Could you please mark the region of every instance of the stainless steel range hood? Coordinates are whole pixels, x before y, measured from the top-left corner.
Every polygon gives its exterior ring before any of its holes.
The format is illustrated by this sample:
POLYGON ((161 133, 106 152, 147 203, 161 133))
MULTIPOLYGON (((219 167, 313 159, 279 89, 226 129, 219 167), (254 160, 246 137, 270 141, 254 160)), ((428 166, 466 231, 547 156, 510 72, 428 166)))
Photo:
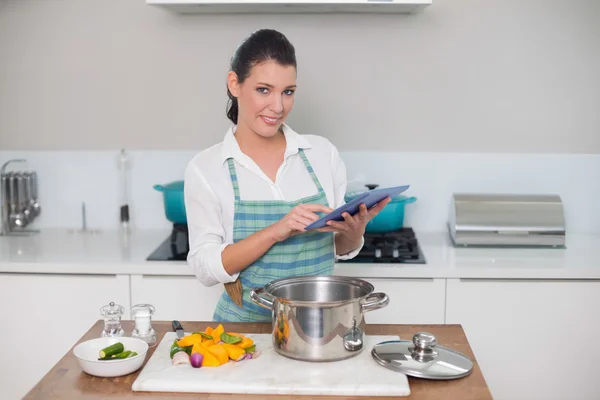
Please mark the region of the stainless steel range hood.
POLYGON ((454 193, 452 199, 448 227, 453 243, 457 246, 493 246, 516 247, 530 246, 535 247, 565 247, 566 232, 563 203, 558 195, 492 194, 454 193))
POLYGON ((392 13, 415 14, 419 13, 432 4, 432 0, 146 0, 146 5, 159 6, 177 13, 231 13, 235 14, 244 13, 343 13, 392 13))

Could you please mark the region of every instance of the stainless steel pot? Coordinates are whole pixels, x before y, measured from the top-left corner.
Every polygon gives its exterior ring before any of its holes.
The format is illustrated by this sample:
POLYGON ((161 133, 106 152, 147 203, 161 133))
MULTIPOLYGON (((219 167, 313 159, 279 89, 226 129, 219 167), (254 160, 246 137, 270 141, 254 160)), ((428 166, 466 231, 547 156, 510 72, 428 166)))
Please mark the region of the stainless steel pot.
POLYGON ((363 337, 366 324, 364 318, 364 313, 387 306, 390 298, 384 293, 374 293, 374 287, 368 282, 357 278, 334 276, 303 276, 275 280, 260 288, 253 289, 249 297, 257 304, 272 311, 272 340, 275 350, 280 354, 293 359, 308 361, 333 361, 345 359, 358 355, 363 347, 363 337))

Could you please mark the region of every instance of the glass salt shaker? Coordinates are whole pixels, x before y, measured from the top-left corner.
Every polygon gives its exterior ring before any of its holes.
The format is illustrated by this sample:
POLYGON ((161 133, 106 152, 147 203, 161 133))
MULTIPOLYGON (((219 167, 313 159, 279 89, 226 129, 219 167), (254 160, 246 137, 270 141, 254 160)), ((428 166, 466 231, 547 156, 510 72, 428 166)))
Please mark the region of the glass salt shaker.
POLYGON ((124 336, 124 331, 121 326, 121 318, 124 313, 124 308, 121 306, 112 302, 110 304, 103 306, 100 310, 101 314, 104 318, 104 329, 101 336, 104 337, 119 337, 124 336))
POLYGON ((133 306, 131 311, 132 317, 135 321, 135 326, 131 336, 143 340, 151 347, 156 344, 157 339, 155 331, 151 325, 151 318, 155 311, 155 308, 149 304, 138 304, 133 306))

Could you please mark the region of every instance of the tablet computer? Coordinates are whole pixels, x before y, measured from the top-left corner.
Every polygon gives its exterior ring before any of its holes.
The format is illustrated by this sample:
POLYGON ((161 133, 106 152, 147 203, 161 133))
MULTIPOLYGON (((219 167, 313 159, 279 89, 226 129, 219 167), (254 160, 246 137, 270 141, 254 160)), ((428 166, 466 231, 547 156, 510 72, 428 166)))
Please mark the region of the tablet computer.
POLYGON ((327 221, 331 220, 340 221, 345 220, 342 216, 343 212, 347 212, 351 215, 355 215, 359 210, 360 204, 364 203, 368 209, 388 197, 393 197, 405 191, 410 187, 408 185, 394 187, 377 189, 366 191, 318 220, 305 227, 306 231, 327 227, 327 221))

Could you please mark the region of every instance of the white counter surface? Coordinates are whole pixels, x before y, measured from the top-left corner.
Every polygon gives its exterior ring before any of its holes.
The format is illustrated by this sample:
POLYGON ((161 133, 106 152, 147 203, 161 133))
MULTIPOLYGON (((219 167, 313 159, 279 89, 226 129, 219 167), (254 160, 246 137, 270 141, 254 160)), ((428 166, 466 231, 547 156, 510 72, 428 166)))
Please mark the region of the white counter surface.
MULTIPOLYGON (((501 249, 453 248, 445 232, 416 232, 417 236, 427 264, 396 264, 336 263, 334 274, 370 278, 459 278, 482 279, 600 279, 600 235, 568 234, 566 249, 501 249)), ((0 273, 94 274, 155 275, 193 275, 185 261, 146 261, 147 257, 169 236, 170 232, 161 230, 138 231, 130 235, 129 240, 123 240, 118 231, 104 231, 97 233, 73 233, 66 230, 53 230, 47 229, 33 236, 0 236, 0 273)))

